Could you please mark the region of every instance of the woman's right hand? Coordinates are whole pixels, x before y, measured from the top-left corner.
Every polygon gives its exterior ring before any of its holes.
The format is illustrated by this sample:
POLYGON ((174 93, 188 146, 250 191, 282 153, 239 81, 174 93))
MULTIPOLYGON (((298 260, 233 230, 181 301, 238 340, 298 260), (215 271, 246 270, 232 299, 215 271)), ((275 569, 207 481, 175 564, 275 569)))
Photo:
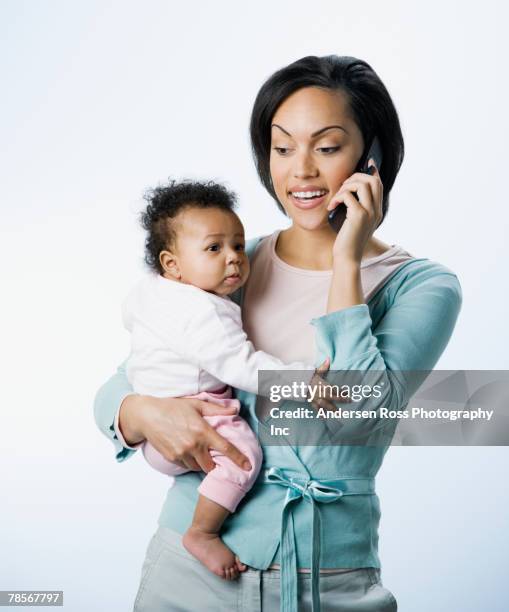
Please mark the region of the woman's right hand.
POLYGON ((382 181, 374 160, 370 157, 368 172, 356 172, 342 183, 340 190, 332 197, 327 206, 327 210, 331 211, 341 204, 346 205, 346 218, 336 238, 333 248, 333 262, 343 266, 346 262, 360 265, 366 246, 382 219, 383 186, 382 181))
POLYGON ((226 456, 242 468, 247 470, 251 469, 249 460, 231 443, 215 431, 203 417, 215 415, 232 415, 236 413, 235 407, 223 407, 210 402, 189 398, 158 398, 140 395, 128 395, 122 403, 119 415, 119 425, 126 442, 131 445, 146 440, 169 461, 177 463, 191 470, 209 472, 216 466, 208 450, 213 449, 226 456))

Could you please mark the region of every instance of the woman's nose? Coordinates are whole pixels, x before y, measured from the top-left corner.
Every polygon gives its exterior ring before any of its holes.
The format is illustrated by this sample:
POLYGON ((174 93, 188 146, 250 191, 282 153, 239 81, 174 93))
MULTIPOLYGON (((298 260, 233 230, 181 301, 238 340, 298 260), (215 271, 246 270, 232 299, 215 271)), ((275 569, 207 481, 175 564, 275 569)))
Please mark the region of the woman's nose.
POLYGON ((293 170, 295 178, 317 177, 318 173, 318 169, 311 156, 306 152, 301 152, 294 157, 295 163, 293 170))

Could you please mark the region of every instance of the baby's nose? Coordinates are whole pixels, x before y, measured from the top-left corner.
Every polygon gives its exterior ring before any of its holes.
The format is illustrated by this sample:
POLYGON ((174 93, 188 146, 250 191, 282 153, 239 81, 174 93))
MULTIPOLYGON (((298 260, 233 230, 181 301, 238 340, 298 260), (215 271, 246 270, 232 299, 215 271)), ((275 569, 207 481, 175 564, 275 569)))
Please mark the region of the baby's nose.
POLYGON ((241 258, 240 253, 236 251, 230 251, 227 256, 228 263, 229 262, 240 262, 241 258))

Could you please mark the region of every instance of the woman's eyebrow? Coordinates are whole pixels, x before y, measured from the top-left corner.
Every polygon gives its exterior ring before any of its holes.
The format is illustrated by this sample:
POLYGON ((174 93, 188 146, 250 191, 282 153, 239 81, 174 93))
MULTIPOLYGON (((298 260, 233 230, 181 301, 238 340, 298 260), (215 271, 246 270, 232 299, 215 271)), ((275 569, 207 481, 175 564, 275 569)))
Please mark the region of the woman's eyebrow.
MULTIPOLYGON (((327 126, 311 134, 311 137, 315 137, 331 129, 338 129, 343 130, 348 135, 348 131, 342 126, 338 125, 330 125, 332 126, 327 126)), ((285 134, 291 137, 291 134, 286 130, 279 125, 277 124, 272 124, 271 128, 272 127, 276 127, 283 131, 285 134)))

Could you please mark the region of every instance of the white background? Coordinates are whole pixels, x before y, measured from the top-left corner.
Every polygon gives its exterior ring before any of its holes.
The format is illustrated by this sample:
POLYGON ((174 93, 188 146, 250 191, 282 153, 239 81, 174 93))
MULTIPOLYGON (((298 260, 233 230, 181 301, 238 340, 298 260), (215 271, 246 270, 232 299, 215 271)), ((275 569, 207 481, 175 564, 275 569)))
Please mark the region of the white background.
MULTIPOLYGON (((257 89, 273 71, 305 55, 349 54, 367 60, 386 84, 398 109, 406 144, 406 157, 392 194, 389 215, 377 235, 386 242, 400 244, 413 254, 441 262, 457 273, 463 288, 463 307, 455 333, 438 366, 445 369, 507 369, 507 187, 508 159, 507 10, 502 2, 356 2, 281 0, 277 2, 64 1, 3 1, 0 9, 2 106, 0 163, 2 299, 0 466, 3 497, 0 525, 0 589, 65 589, 66 610, 130 610, 146 548, 165 494, 165 478, 148 468, 139 456, 119 466, 114 462, 111 444, 96 430, 91 411, 95 391, 127 354, 129 340, 120 323, 120 301, 142 270, 143 236, 136 223, 144 190, 171 176, 219 179, 238 192, 249 238, 285 227, 287 222, 258 182, 250 152, 247 123, 257 89)), ((396 595, 402 612, 507 610, 508 489, 505 485, 509 453, 508 448, 392 448, 377 480, 383 510, 380 547, 384 582, 396 595)))

